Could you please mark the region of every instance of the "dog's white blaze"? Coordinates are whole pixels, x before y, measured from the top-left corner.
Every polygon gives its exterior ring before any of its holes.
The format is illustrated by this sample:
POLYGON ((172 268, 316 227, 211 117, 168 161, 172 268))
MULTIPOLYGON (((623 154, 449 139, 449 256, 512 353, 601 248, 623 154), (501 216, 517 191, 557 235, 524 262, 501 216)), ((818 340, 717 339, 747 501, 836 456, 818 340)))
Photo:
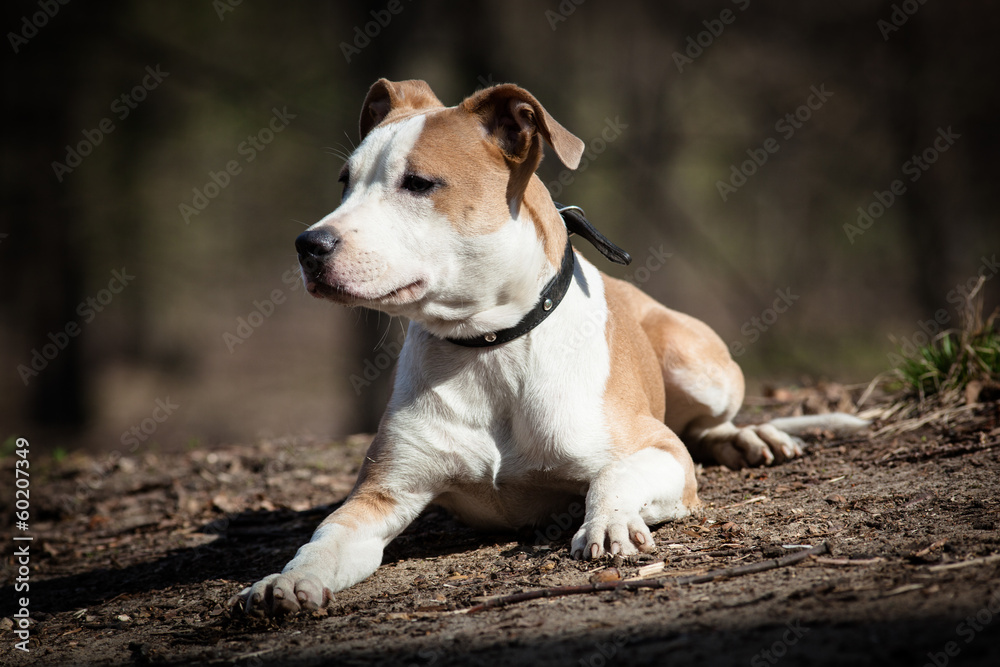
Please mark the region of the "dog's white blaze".
POLYGON ((428 199, 417 197, 399 188, 406 169, 407 158, 424 127, 425 115, 418 115, 396 123, 375 128, 365 139, 349 160, 350 188, 341 205, 310 228, 326 227, 334 230, 341 239, 335 260, 329 268, 330 274, 340 285, 363 298, 374 299, 426 277, 427 268, 434 265, 426 259, 441 243, 440 234, 447 232, 446 226, 427 223, 439 217, 428 199))
POLYGON ((531 220, 511 218, 495 232, 481 235, 462 235, 445 215, 435 209, 432 200, 400 189, 409 157, 424 128, 426 114, 420 114, 396 123, 374 128, 348 162, 351 177, 348 195, 338 208, 313 226, 333 228, 342 241, 328 272, 337 283, 363 298, 374 299, 420 280, 425 286, 423 297, 414 303, 393 306, 379 305, 380 310, 417 320, 438 337, 470 337, 513 326, 534 304, 543 285, 557 271, 547 261, 543 245, 531 220))

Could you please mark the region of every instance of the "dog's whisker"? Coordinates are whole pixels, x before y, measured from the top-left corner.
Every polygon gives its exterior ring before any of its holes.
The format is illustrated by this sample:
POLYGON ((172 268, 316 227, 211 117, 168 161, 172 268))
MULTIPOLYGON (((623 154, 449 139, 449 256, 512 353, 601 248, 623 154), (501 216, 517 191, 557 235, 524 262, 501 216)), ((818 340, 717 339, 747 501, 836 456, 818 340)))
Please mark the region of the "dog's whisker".
POLYGON ((385 343, 388 338, 389 333, 392 325, 391 319, 386 329, 374 349, 380 349, 385 343))
POLYGON ((324 147, 323 150, 327 153, 334 156, 346 161, 350 158, 350 154, 344 150, 332 147, 324 147))

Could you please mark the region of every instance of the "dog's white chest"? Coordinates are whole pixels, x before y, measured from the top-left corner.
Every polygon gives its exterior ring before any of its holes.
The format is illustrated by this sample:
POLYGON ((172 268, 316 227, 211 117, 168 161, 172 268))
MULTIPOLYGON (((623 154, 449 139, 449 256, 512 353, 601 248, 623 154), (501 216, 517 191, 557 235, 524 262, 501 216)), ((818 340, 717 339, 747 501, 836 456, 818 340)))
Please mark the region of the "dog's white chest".
POLYGON ((473 523, 522 524, 535 519, 527 515, 550 500, 561 502, 567 493, 584 494, 589 480, 610 458, 610 444, 603 413, 603 398, 610 365, 604 330, 607 315, 600 276, 596 269, 578 258, 578 279, 587 289, 572 288, 556 312, 527 336, 494 348, 469 350, 438 339, 412 324, 401 359, 387 425, 396 457, 414 466, 433 466, 438 473, 444 470, 443 503, 473 523))

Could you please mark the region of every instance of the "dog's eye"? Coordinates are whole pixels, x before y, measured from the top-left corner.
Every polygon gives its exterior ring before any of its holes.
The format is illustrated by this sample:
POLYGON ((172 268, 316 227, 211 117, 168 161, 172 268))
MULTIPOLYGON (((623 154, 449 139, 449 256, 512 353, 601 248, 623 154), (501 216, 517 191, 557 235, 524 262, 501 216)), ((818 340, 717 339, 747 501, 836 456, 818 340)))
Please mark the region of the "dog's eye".
POLYGON ((349 184, 350 176, 349 172, 345 167, 342 171, 337 181, 343 184, 342 201, 346 194, 349 184))
POLYGON ((435 187, 436 183, 432 181, 413 174, 408 174, 404 176, 401 185, 402 189, 417 194, 423 194, 428 192, 435 187))

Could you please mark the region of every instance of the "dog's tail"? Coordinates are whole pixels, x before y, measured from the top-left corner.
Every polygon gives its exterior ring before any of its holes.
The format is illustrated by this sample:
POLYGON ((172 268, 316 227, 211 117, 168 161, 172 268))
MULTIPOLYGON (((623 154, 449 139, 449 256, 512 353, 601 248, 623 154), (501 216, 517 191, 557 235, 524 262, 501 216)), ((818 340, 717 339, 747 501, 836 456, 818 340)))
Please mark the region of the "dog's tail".
POLYGON ((832 413, 778 418, 769 421, 770 425, 790 435, 797 436, 812 430, 832 431, 836 436, 843 436, 855 433, 869 427, 871 422, 853 415, 837 412, 832 413))

